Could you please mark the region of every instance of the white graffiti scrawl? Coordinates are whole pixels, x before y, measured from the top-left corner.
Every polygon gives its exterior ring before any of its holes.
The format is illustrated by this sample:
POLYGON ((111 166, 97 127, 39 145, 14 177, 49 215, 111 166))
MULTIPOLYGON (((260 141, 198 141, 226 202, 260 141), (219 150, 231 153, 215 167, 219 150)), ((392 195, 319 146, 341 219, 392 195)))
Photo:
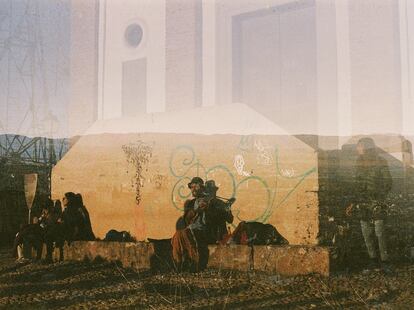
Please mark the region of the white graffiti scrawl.
POLYGON ((258 152, 257 156, 257 160, 259 164, 267 165, 271 165, 273 161, 272 151, 272 147, 264 144, 262 141, 256 139, 254 142, 254 145, 256 149, 258 152))
POLYGON ((295 170, 291 168, 292 169, 280 169, 281 174, 286 177, 294 177, 295 175, 295 170))
POLYGON ((234 159, 234 166, 238 174, 242 176, 250 176, 250 174, 248 172, 244 171, 245 161, 242 155, 238 154, 237 154, 234 159))

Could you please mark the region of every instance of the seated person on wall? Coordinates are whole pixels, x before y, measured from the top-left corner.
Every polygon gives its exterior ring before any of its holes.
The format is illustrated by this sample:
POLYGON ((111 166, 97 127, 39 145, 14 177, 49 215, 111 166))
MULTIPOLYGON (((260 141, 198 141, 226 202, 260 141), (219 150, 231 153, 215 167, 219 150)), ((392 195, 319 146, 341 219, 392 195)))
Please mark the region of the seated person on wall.
POLYGON ((92 230, 89 214, 85 206, 84 206, 82 197, 80 194, 76 194, 72 192, 67 192, 62 199, 64 209, 62 212, 62 222, 66 229, 67 237, 69 242, 77 240, 88 241, 95 240, 94 234, 92 230))
POLYGON ((45 229, 50 226, 57 223, 58 221, 59 215, 55 212, 54 205, 52 200, 48 199, 46 202, 46 204, 42 209, 41 215, 40 216, 38 220, 38 222, 43 229, 45 229))
POLYGON ((220 243, 227 234, 227 223, 232 224, 234 218, 231 210, 231 206, 236 200, 233 198, 223 201, 224 198, 218 198, 216 194, 219 188, 215 184, 214 180, 210 180, 205 182, 205 189, 203 194, 208 202, 208 206, 205 211, 206 215, 206 240, 208 244, 215 244, 220 243))
POLYGON ((56 200, 54 204, 54 211, 58 217, 59 218, 61 217, 62 213, 62 207, 61 202, 60 200, 56 200))
POLYGON ((80 236, 81 240, 84 240, 91 241, 95 240, 95 236, 92 229, 89 213, 85 205, 84 206, 82 195, 78 193, 78 194, 75 195, 77 208, 81 216, 83 224, 82 226, 83 230, 80 232, 80 236))
POLYGON ((24 260, 23 247, 27 247, 27 255, 30 255, 31 248, 34 247, 37 252, 36 259, 40 259, 42 255, 43 242, 47 244, 47 259, 51 260, 54 240, 56 231, 55 227, 58 221, 58 216, 54 210, 53 200, 47 198, 42 206, 40 217, 33 217, 33 224, 27 224, 22 226, 20 230, 16 235, 14 246, 14 251, 17 256, 19 261, 24 260))
POLYGON ((39 223, 43 230, 43 238, 46 245, 47 250, 46 255, 46 260, 52 261, 52 257, 54 246, 60 249, 60 255, 59 259, 63 261, 63 248, 65 237, 65 231, 64 227, 61 223, 61 217, 59 213, 56 209, 52 200, 49 199, 47 203, 48 204, 42 211, 42 213, 39 219, 39 223))
POLYGON ((16 235, 14 240, 13 251, 13 256, 17 257, 17 261, 22 262, 31 257, 30 253, 33 247, 36 251, 36 259, 41 259, 41 256, 43 244, 43 233, 42 229, 39 224, 36 216, 33 220, 34 224, 26 224, 21 226, 19 231, 16 235))
POLYGON ((233 216, 230 208, 236 199, 233 198, 229 199, 221 198, 216 195, 218 188, 213 180, 206 181, 205 186, 202 179, 198 177, 194 177, 188 185, 191 190, 194 199, 186 201, 184 205, 184 214, 177 222, 176 227, 177 231, 173 238, 173 257, 178 265, 182 264, 185 259, 192 260, 195 265, 197 270, 202 270, 207 266, 208 258, 208 244, 215 244, 220 242, 227 233, 227 223, 233 223, 233 216))
POLYGON ((84 220, 81 213, 79 211, 79 206, 77 202, 76 194, 72 192, 67 192, 62 199, 63 208, 61 221, 64 226, 67 240, 70 244, 71 241, 82 240, 82 234, 84 230, 84 220))
POLYGON ((208 204, 204 197, 204 181, 198 177, 194 177, 188 185, 194 198, 185 202, 184 207, 184 215, 178 219, 176 226, 176 232, 171 241, 172 245, 173 257, 174 262, 179 271, 180 270, 187 268, 193 271, 198 271, 206 268, 208 259, 208 251, 206 235, 207 230, 206 221, 206 209, 208 204))

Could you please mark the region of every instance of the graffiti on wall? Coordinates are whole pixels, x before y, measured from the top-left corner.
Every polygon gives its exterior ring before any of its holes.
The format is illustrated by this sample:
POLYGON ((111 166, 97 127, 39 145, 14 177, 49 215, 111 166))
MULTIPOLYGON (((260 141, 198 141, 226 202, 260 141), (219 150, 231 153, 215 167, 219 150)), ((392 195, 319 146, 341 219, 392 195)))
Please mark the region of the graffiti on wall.
POLYGON ((149 145, 140 140, 135 143, 132 143, 127 145, 123 145, 122 148, 127 158, 127 162, 134 167, 134 175, 132 179, 133 184, 132 185, 135 189, 135 199, 138 206, 141 201, 141 189, 144 185, 144 180, 143 173, 152 155, 152 146, 149 145))
POLYGON ((243 156, 241 154, 237 154, 234 159, 234 166, 238 174, 238 175, 245 176, 250 176, 250 173, 244 170, 245 165, 245 161, 243 156))
POLYGON ((266 165, 270 166, 273 162, 272 150, 273 148, 259 139, 255 139, 254 142, 254 146, 256 150, 257 156, 257 160, 258 164, 266 165))
POLYGON ((243 153, 255 153, 257 165, 258 164, 271 166, 274 161, 274 154, 273 156, 274 147, 257 137, 249 136, 243 136, 240 140, 237 149, 243 153))
MULTIPOLYGON (((281 169, 279 166, 278 146, 274 146, 271 156, 266 152, 266 162, 261 164, 267 164, 273 161, 274 174, 275 178, 272 186, 262 177, 249 172, 245 171, 246 162, 242 154, 236 154, 233 163, 233 167, 229 167, 222 163, 208 167, 202 163, 191 145, 180 145, 172 151, 169 162, 169 166, 170 174, 177 179, 171 191, 171 202, 174 208, 182 211, 182 201, 190 198, 190 192, 187 187, 187 184, 195 174, 206 180, 211 179, 215 173, 225 174, 226 184, 230 186, 230 196, 237 198, 237 195, 244 189, 248 188, 250 183, 256 184, 264 193, 263 201, 257 206, 259 211, 257 217, 248 219, 239 217, 241 216, 240 204, 234 205, 233 213, 239 221, 244 220, 250 221, 267 222, 272 215, 275 209, 287 202, 289 198, 297 189, 303 181, 316 171, 316 167, 311 168, 298 175, 293 169, 281 169), (279 194, 277 184, 280 179, 289 179, 296 180, 295 184, 285 193, 281 196, 279 194), (278 194, 280 198, 276 201, 278 194)), ((242 138, 238 146, 238 152, 243 153, 254 150, 261 152, 265 149, 268 153, 268 146, 264 147, 263 144, 257 143, 253 140, 249 140, 247 136, 242 138), (257 145, 261 145, 258 149, 257 145)))
POLYGON ((295 175, 295 170, 292 168, 287 168, 285 169, 281 169, 281 173, 283 176, 290 177, 294 177, 295 175))

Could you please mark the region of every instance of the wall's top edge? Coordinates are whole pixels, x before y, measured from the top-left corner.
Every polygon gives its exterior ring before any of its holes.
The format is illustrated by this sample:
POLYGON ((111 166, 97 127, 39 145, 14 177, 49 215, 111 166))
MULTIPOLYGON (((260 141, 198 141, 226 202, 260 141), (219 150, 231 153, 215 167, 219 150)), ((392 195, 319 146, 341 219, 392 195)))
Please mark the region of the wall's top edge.
POLYGON ((190 110, 159 113, 144 114, 136 117, 105 120, 100 120, 94 123, 85 133, 85 135, 90 135, 106 133, 115 133, 119 134, 134 133, 159 133, 202 134, 206 135, 219 134, 225 134, 248 135, 254 134, 263 135, 289 135, 289 133, 276 125, 265 117, 244 104, 229 104, 227 105, 195 108, 190 110))

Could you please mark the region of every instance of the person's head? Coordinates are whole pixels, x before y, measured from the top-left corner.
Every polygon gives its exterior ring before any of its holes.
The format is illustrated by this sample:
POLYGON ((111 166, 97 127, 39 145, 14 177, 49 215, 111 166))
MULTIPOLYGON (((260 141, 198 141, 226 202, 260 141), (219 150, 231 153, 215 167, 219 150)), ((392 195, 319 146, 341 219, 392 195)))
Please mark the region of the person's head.
POLYGON ((76 200, 76 197, 74 193, 72 192, 69 192, 65 193, 63 198, 62 199, 63 206, 66 208, 67 207, 73 207, 76 200))
POLYGON ((62 205, 60 200, 56 200, 54 204, 54 209, 56 213, 60 214, 62 211, 62 205))
POLYGON ((204 188, 204 181, 199 177, 193 177, 191 181, 188 184, 188 188, 190 189, 193 196, 194 197, 199 197, 202 195, 204 188))
POLYGON ((219 187, 217 187, 214 180, 209 180, 205 182, 205 191, 210 194, 214 196, 216 196, 217 190, 218 192, 219 187))
POLYGON ((357 143, 357 144, 356 148, 359 155, 375 155, 376 153, 376 147, 375 143, 373 139, 368 137, 364 137, 366 138, 361 138, 357 143))
POLYGON ((81 194, 79 193, 77 193, 76 196, 76 201, 78 205, 78 207, 83 207, 83 198, 81 194))
POLYGON ((52 201, 49 197, 46 202, 45 208, 46 207, 49 213, 55 212, 54 211, 54 206, 53 199, 52 201))

